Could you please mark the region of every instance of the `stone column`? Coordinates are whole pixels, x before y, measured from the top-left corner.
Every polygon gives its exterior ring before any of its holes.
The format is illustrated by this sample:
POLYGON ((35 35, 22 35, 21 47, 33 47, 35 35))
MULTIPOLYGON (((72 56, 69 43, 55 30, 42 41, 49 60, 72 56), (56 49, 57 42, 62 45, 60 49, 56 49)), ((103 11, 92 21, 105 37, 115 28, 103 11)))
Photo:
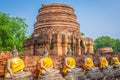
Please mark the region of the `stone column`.
POLYGON ((62 35, 62 54, 65 55, 66 55, 68 46, 68 36, 66 35, 62 35))
POLYGON ((64 55, 62 53, 62 47, 60 35, 56 34, 53 34, 52 39, 54 48, 53 49, 54 54, 60 56, 64 55))
POLYGON ((81 49, 80 42, 80 38, 78 38, 77 45, 78 49, 77 47, 77 55, 81 55, 81 49))

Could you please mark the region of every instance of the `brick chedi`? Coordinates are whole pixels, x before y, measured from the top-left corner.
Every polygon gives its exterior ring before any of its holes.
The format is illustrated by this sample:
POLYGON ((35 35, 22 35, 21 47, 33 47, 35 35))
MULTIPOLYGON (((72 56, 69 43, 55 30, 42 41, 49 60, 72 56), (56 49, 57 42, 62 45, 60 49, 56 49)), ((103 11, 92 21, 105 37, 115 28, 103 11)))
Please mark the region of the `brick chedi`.
POLYGON ((42 8, 39 9, 39 14, 38 14, 36 23, 34 25, 34 31, 32 35, 32 38, 30 38, 24 41, 24 51, 26 55, 41 55, 43 53, 43 49, 46 48, 49 52, 49 54, 54 55, 56 55, 61 56, 66 54, 67 50, 68 47, 70 46, 72 50, 72 54, 76 56, 79 55, 81 55, 81 50, 85 50, 83 49, 81 49, 80 42, 82 39, 80 31, 80 25, 76 20, 76 15, 74 13, 74 9, 68 5, 64 4, 44 4, 43 3, 42 8))

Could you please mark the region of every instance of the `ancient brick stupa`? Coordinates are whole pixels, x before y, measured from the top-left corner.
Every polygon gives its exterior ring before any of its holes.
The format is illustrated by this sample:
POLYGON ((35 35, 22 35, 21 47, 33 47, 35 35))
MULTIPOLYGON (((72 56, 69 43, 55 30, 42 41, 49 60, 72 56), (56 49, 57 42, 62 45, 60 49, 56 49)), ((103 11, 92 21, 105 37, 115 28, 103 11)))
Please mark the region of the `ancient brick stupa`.
MULTIPOLYGON (((48 48, 47 49, 51 55, 56 55, 61 56, 66 54, 68 46, 69 47, 71 47, 72 53, 72 54, 76 56, 79 55, 83 54, 85 51, 85 49, 82 49, 81 45, 80 45, 82 38, 80 31, 80 25, 76 20, 76 15, 74 13, 74 9, 68 5, 64 4, 44 4, 43 3, 42 8, 39 9, 39 13, 37 17, 37 21, 34 25, 34 31, 32 35, 32 38, 28 39, 24 41, 24 51, 26 55, 39 55, 43 53, 44 48, 48 48)), ((87 50, 91 53, 93 53, 93 40, 89 38, 87 38, 87 48, 91 48, 87 50)))

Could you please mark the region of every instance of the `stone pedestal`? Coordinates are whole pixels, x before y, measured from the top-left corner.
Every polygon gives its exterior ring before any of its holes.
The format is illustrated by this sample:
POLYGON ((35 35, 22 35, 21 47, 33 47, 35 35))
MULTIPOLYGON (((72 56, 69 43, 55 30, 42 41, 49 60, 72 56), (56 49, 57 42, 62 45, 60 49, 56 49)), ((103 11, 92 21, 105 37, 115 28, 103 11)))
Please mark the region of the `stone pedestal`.
POLYGON ((33 80, 33 77, 17 77, 19 78, 9 79, 4 79, 7 80, 33 80))
POLYGON ((50 75, 46 75, 42 76, 44 75, 40 76, 40 80, 66 80, 60 75, 62 74, 53 74, 55 75, 48 74, 50 75))
POLYGON ((98 68, 97 68, 93 70, 91 69, 87 70, 86 75, 88 79, 99 79, 103 78, 103 75, 98 68))
POLYGON ((65 76, 65 80, 85 80, 86 78, 86 76, 84 74, 82 69, 80 69, 76 68, 76 70, 75 68, 73 72, 68 72, 65 76))
POLYGON ((110 77, 114 76, 114 72, 112 68, 107 67, 107 68, 102 69, 102 72, 104 76, 110 77))

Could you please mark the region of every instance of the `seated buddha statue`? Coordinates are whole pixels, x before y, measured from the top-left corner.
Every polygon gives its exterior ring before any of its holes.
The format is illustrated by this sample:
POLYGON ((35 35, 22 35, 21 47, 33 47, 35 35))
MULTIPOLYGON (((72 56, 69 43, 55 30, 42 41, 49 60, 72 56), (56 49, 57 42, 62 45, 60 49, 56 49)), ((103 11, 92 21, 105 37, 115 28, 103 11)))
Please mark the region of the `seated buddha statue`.
MULTIPOLYGON (((44 80, 53 80, 56 79, 57 80, 56 77, 61 79, 60 80, 63 80, 62 76, 59 74, 60 72, 59 70, 56 69, 53 69, 53 62, 51 58, 48 56, 48 53, 46 49, 45 48, 43 53, 43 57, 38 61, 38 70, 39 70, 39 76, 38 76, 38 79, 42 80, 43 78, 44 80), (57 76, 55 77, 55 76, 57 76)), ((59 80, 59 79, 58 80, 59 80)))
POLYGON ((117 53, 115 53, 112 58, 111 63, 111 64, 113 68, 116 67, 120 67, 120 63, 118 58, 116 54, 117 53))
POLYGON ((100 61, 99 69, 101 70, 105 77, 106 76, 110 76, 114 75, 113 70, 111 67, 111 66, 108 65, 108 62, 106 58, 104 53, 103 52, 99 53, 101 54, 100 61))
POLYGON ((116 53, 114 53, 112 58, 111 61, 111 65, 113 69, 114 73, 114 75, 115 77, 120 76, 120 63, 116 53))
POLYGON ((95 67, 93 63, 92 57, 91 57, 90 53, 86 53, 86 57, 84 61, 85 63, 83 67, 84 69, 84 73, 86 73, 87 69, 89 69, 93 70, 95 67))
POLYGON ((109 67, 108 62, 105 56, 103 55, 105 54, 101 52, 100 55, 101 53, 100 62, 99 69, 101 70, 109 67))
POLYGON ((5 78, 9 80, 22 78, 27 77, 31 77, 32 75, 32 74, 28 72, 24 72, 23 69, 25 68, 25 64, 24 64, 23 60, 18 57, 18 52, 15 46, 13 52, 12 50, 12 55, 13 57, 12 58, 8 60, 7 65, 7 70, 5 72, 5 78))
POLYGON ((72 54, 71 49, 68 49, 66 58, 65 59, 65 60, 62 71, 63 74, 66 75, 65 78, 66 80, 79 80, 77 79, 73 79, 69 76, 71 75, 75 78, 74 76, 77 76, 78 78, 78 75, 80 79, 80 76, 82 80, 83 78, 84 80, 85 76, 83 72, 82 68, 76 68, 76 63, 75 58, 70 54, 72 54), (67 79, 67 78, 68 78, 69 79, 67 79))
POLYGON ((84 70, 84 74, 86 74, 87 78, 96 79, 97 78, 101 78, 103 75, 100 71, 98 67, 95 67, 93 62, 92 55, 91 54, 87 52, 86 55, 86 57, 84 61, 85 61, 83 68, 84 70))

